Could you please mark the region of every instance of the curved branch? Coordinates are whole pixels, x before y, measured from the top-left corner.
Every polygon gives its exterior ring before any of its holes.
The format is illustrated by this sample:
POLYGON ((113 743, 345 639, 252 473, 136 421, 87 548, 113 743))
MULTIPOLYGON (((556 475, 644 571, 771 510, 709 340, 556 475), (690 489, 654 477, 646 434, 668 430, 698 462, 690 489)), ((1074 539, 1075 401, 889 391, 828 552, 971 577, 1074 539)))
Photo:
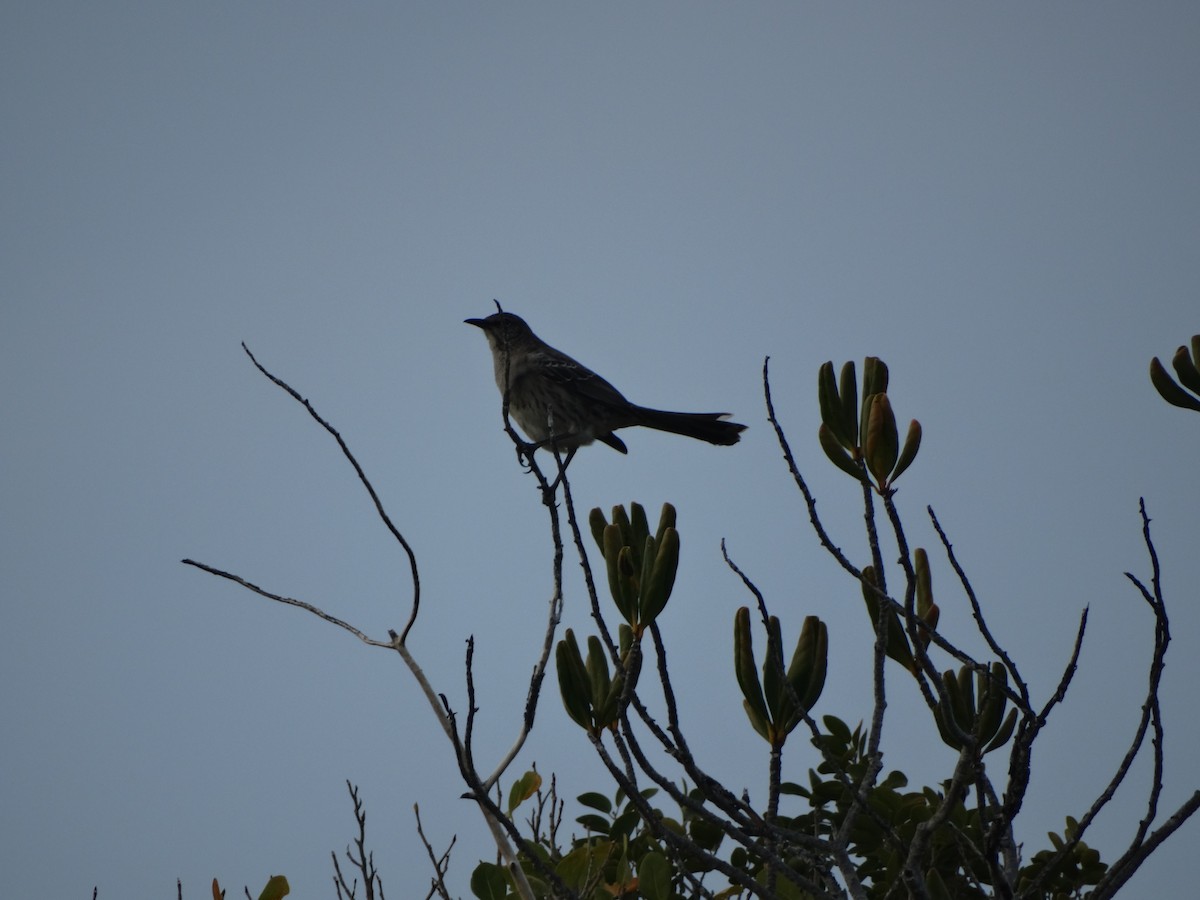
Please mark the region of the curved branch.
POLYGON ((1119 890, 1155 850, 1193 815, 1200 809, 1200 791, 1195 791, 1180 807, 1174 814, 1170 817, 1143 842, 1138 846, 1129 848, 1109 869, 1107 874, 1103 877, 1091 895, 1094 900, 1107 900, 1119 890))
POLYGON ((394 641, 381 641, 370 637, 354 626, 305 601, 272 593, 234 574, 191 559, 182 559, 182 563, 236 583, 256 594, 283 604, 301 608, 332 624, 342 628, 370 646, 394 649, 394 641))
POLYGON ((808 509, 810 521, 822 545, 844 569, 858 580, 862 579, 861 572, 832 541, 825 529, 816 510, 816 500, 799 470, 790 446, 775 412, 771 393, 769 377, 769 357, 765 357, 763 365, 762 374, 764 395, 768 416, 768 421, 773 427, 788 469, 805 500, 808 509))
POLYGON ((996 656, 1004 665, 1017 688, 1022 709, 1029 712, 1032 708, 1028 688, 1015 663, 994 637, 984 618, 981 606, 968 577, 957 559, 952 545, 942 527, 932 507, 927 505, 926 509, 951 564, 969 601, 977 627, 988 646, 996 656))
MULTIPOLYGON (((1103 808, 1109 803, 1124 780, 1141 749, 1148 731, 1153 730, 1153 773, 1146 814, 1141 820, 1127 850, 1110 868, 1093 893, 1093 897, 1109 897, 1126 882, 1152 851, 1200 807, 1200 792, 1194 793, 1168 821, 1146 838, 1155 818, 1163 784, 1163 749, 1164 734, 1159 695, 1167 648, 1170 641, 1169 621, 1161 588, 1159 563, 1150 532, 1150 522, 1143 497, 1139 505, 1144 540, 1152 567, 1151 590, 1130 572, 1125 573, 1151 608, 1155 618, 1155 640, 1148 678, 1147 692, 1131 743, 1109 783, 1080 820, 1071 839, 1062 846, 1044 869, 1042 875, 1030 887, 1036 889, 1049 871, 1081 841, 1085 832, 1103 808)), ((1068 675, 1064 675, 1064 684, 1060 686, 1060 692, 1064 690, 1068 675)))
POLYGON ((380 518, 389 531, 405 552, 409 561, 413 586, 412 606, 409 619, 401 633, 400 644, 405 643, 418 615, 420 603, 420 582, 417 561, 412 547, 393 523, 385 510, 379 497, 361 466, 338 431, 316 411, 312 404, 288 384, 266 369, 256 358, 243 341, 241 346, 256 368, 266 377, 304 407, 311 417, 335 439, 346 458, 350 463, 373 502, 380 518))

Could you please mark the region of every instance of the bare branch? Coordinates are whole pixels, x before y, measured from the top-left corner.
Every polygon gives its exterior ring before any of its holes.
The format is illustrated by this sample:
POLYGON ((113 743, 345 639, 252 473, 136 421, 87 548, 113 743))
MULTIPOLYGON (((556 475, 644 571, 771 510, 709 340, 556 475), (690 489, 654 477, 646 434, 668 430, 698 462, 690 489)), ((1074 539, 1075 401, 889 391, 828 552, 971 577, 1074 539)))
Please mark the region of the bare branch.
MULTIPOLYGON (((1128 879, 1149 854, 1146 836, 1155 819, 1163 785, 1163 747, 1164 733, 1159 696, 1166 651, 1170 640, 1169 622, 1160 583, 1160 569, 1149 526, 1150 522, 1143 497, 1139 503, 1143 534, 1152 568, 1151 591, 1129 571, 1125 573, 1152 609, 1155 619, 1155 638, 1146 695, 1132 741, 1111 780, 1079 822, 1072 839, 1064 843, 1030 888, 1035 891, 1056 863, 1072 851, 1101 810, 1109 803, 1126 777, 1144 742, 1147 731, 1153 729, 1153 773, 1146 814, 1141 820, 1128 848, 1100 883, 1114 891, 1128 879)), ((1195 794, 1151 838, 1155 846, 1167 837, 1193 813, 1200 802, 1195 794)), ((1072 669, 1082 635, 1082 625, 1072 661, 1072 669)), ((1109 896, 1098 886, 1093 896, 1109 896)), ((1059 692, 1066 691, 1063 683, 1059 692)), ((1064 682, 1070 679, 1064 674, 1064 682)))
POLYGON ((352 466, 371 499, 382 522, 406 553, 410 566, 413 589, 412 606, 409 619, 401 633, 400 644, 405 643, 409 632, 415 623, 420 604, 420 582, 417 561, 413 549, 388 516, 378 495, 361 466, 338 431, 316 411, 312 404, 288 384, 267 370, 243 342, 241 346, 256 368, 265 376, 303 406, 313 419, 335 439, 346 458, 352 466))
POLYGON ((725 540, 722 538, 720 546, 723 558, 726 564, 734 574, 738 576, 748 591, 754 596, 763 625, 767 627, 769 623, 769 615, 763 594, 751 580, 731 558, 728 553, 725 540))
POLYGON ((444 878, 449 869, 450 855, 456 841, 456 836, 452 837, 444 852, 439 857, 435 853, 431 844, 424 833, 418 805, 414 804, 413 809, 417 824, 417 831, 434 871, 434 876, 431 880, 431 887, 424 900, 431 900, 435 895, 443 900, 451 900, 451 896, 444 882, 444 878))
POLYGON ((1031 705, 1028 687, 1016 665, 1005 650, 994 637, 985 620, 980 603, 968 577, 956 557, 952 545, 931 506, 926 506, 927 512, 946 552, 948 560, 959 579, 961 585, 969 601, 977 627, 991 651, 1004 665, 1017 688, 1021 709, 1027 711, 1031 710, 1031 705))
POLYGON ((799 470, 787 439, 775 413, 770 387, 769 374, 769 357, 765 357, 763 365, 762 374, 764 393, 769 423, 773 426, 788 469, 805 500, 808 509, 810 521, 822 545, 839 563, 845 570, 860 581, 862 577, 861 572, 832 541, 821 522, 816 510, 816 501, 799 470))
MULTIPOLYGON (((478 805, 499 852, 522 900, 534 900, 534 893, 518 857, 518 848, 543 877, 554 884, 564 898, 576 897, 521 835, 513 822, 489 795, 490 788, 484 784, 477 771, 470 762, 468 751, 457 731, 457 718, 445 697, 440 696, 449 726, 448 732, 461 775, 469 790, 464 796, 478 805)), ((472 678, 468 661, 468 688, 473 697, 472 678)))
POLYGON ((1081 613, 1079 624, 1071 655, 1058 684, 1054 692, 1037 716, 1039 727, 1045 724, 1052 708, 1063 701, 1076 672, 1088 621, 1089 608, 1085 606, 1081 613))
POLYGON ((294 606, 305 610, 330 623, 346 630, 370 646, 394 649, 394 643, 390 641, 382 641, 371 638, 354 626, 305 601, 272 593, 236 575, 190 559, 183 559, 182 563, 234 582, 259 595, 283 604, 294 606))
MULTIPOLYGON (((366 852, 365 839, 366 812, 357 788, 348 779, 347 784, 353 803, 358 832, 354 842, 354 852, 348 847, 345 853, 347 859, 363 877, 364 900, 375 900, 376 896, 381 900, 385 900, 380 877, 374 864, 373 853, 366 852)), ((353 884, 347 884, 339 865, 337 854, 332 854, 335 872, 334 881, 338 897, 355 898, 358 881, 356 877, 353 884)))
POLYGON ((1143 842, 1137 846, 1129 848, 1117 861, 1112 864, 1091 895, 1092 900, 1106 900, 1115 895, 1148 857, 1157 849, 1159 845, 1173 834, 1193 815, 1200 809, 1200 791, 1195 791, 1179 808, 1174 814, 1170 817, 1143 842))

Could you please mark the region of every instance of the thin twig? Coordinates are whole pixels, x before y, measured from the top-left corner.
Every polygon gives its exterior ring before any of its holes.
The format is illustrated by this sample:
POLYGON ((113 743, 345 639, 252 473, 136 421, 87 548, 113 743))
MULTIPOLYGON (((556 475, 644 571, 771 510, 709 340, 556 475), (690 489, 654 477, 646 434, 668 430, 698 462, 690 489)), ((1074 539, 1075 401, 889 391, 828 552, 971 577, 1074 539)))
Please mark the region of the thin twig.
POLYGON ((430 842, 424 833, 418 805, 414 804, 413 809, 417 825, 417 833, 425 849, 430 862, 434 870, 434 876, 431 880, 430 892, 426 895, 426 900, 431 900, 435 895, 445 900, 452 900, 444 882, 444 878, 449 869, 450 855, 456 841, 456 835, 452 837, 445 850, 440 857, 436 855, 430 842))
MULTIPOLYGON (((1132 573, 1125 573, 1151 608, 1155 618, 1155 637, 1145 700, 1131 743, 1109 783, 1078 822, 1074 834, 1058 850, 1024 894, 1037 889, 1057 863, 1075 848, 1099 813, 1111 800, 1127 775, 1143 744, 1148 730, 1153 729, 1154 757, 1152 783, 1145 816, 1141 820, 1128 848, 1119 860, 1111 867, 1101 883, 1116 887, 1123 883, 1149 854, 1140 853, 1156 814, 1162 788, 1163 770, 1162 745, 1164 737, 1159 696, 1166 651, 1170 640, 1169 623, 1164 598, 1161 591, 1159 566, 1143 498, 1139 504, 1143 535, 1152 568, 1152 590, 1148 590, 1132 573), (1123 874, 1119 867, 1134 866, 1123 874)), ((1158 837, 1159 843, 1194 812, 1193 807, 1170 830, 1158 837)), ((1098 884, 1094 896, 1104 896, 1098 884)), ((1189 808, 1187 802, 1176 815, 1189 808)))
POLYGON ((272 593, 232 573, 189 559, 183 559, 182 563, 234 582, 259 595, 283 604, 294 606, 305 610, 328 622, 349 632, 370 646, 394 649, 393 641, 382 641, 371 638, 354 626, 305 601, 272 593))
MULTIPOLYGON (((347 779, 346 784, 353 802, 358 832, 354 842, 354 853, 348 846, 345 852, 346 859, 362 874, 365 895, 364 900, 375 900, 377 891, 379 900, 385 900, 380 877, 374 864, 373 853, 367 852, 365 843, 366 817, 365 809, 357 788, 347 779)), ((350 900, 356 897, 357 877, 353 885, 347 884, 339 865, 337 854, 332 853, 335 872, 334 882, 339 898, 344 896, 350 900)))
POLYGON ((534 900, 535 895, 518 857, 518 847, 538 872, 562 890, 565 898, 575 897, 520 834, 515 825, 491 798, 478 773, 469 763, 466 749, 457 729, 457 717, 446 698, 442 695, 441 700, 444 707, 447 720, 450 724, 449 735, 461 775, 469 790, 464 798, 474 801, 479 807, 500 854, 522 900, 534 900))
POLYGON ((954 552, 953 546, 941 525, 932 507, 927 505, 926 509, 951 564, 969 601, 977 627, 991 651, 1004 665, 1017 688, 1020 701, 1020 708, 1025 711, 1032 710, 1028 687, 1010 656, 994 637, 985 620, 981 606, 971 583, 954 552))
POLYGON ((400 643, 405 643, 408 635, 416 620, 420 605, 420 582, 417 561, 412 547, 393 523, 365 472, 338 431, 315 410, 311 403, 288 384, 266 369, 243 342, 241 346, 256 368, 265 376, 303 406, 313 419, 335 439, 346 458, 352 466, 371 499, 382 522, 406 553, 410 566, 413 589, 412 605, 409 620, 401 632, 400 643))
MULTIPOLYGON (((1082 612, 1071 655, 1055 690, 1039 713, 1027 709, 1022 711, 1012 742, 1009 758, 1008 780, 996 826, 1003 821, 1009 828, 1021 810, 1031 777, 1031 761, 1033 744, 1047 722, 1050 711, 1063 700, 1076 671, 1088 620, 1088 610, 1085 606, 1082 612)), ((1043 876, 1052 869, 1048 866, 1043 869, 1043 876)), ((1034 882, 1039 885, 1043 877, 1039 876, 1034 882)), ((994 838, 994 830, 988 841, 994 838)))
POLYGON ((1173 834, 1193 815, 1200 809, 1200 791, 1195 791, 1171 816, 1143 842, 1139 846, 1130 848, 1110 866, 1106 874, 1097 885, 1090 897, 1094 900, 1107 900, 1116 894, 1149 856, 1168 838, 1173 834))

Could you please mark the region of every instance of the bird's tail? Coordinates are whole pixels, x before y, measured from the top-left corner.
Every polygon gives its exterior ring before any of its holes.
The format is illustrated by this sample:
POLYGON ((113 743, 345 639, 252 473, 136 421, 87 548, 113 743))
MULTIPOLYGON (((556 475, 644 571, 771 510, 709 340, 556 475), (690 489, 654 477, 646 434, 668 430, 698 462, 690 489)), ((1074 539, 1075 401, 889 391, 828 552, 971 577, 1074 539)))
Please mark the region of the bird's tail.
POLYGON ((637 424, 647 427, 705 441, 717 445, 733 445, 739 441, 741 433, 747 426, 727 420, 729 413, 686 413, 666 411, 639 407, 637 424))

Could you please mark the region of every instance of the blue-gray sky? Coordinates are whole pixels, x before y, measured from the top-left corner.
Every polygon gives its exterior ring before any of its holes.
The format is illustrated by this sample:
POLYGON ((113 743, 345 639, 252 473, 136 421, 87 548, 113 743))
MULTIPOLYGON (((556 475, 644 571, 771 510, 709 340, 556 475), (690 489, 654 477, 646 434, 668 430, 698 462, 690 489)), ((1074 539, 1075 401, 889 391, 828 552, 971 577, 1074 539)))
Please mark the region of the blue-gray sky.
MULTIPOLYGON (((449 748, 400 663, 297 611, 275 606, 178 563, 190 555, 314 603, 380 637, 407 617, 407 568, 332 442, 244 359, 242 340, 342 430, 420 557, 426 606, 412 642, 435 684, 461 709, 464 638, 477 635, 481 757, 499 757, 514 736, 550 590, 545 513, 502 432, 485 341, 461 319, 489 313, 493 297, 643 404, 731 411, 751 428, 736 449, 648 433, 628 434, 628 458, 600 446, 581 453, 571 472, 582 509, 630 501, 679 506, 684 568, 663 625, 685 686, 684 719, 706 765, 761 797, 767 761, 742 712, 729 669, 732 613, 749 599, 718 557, 721 537, 793 633, 811 612, 831 625, 831 678, 818 710, 854 721, 869 713, 868 644, 858 591, 818 549, 764 417, 759 369, 771 355, 777 406, 838 543, 863 556, 854 485, 825 462, 816 444, 815 372, 822 361, 881 356, 890 364, 897 415, 923 421, 926 443, 897 495, 913 544, 930 547, 944 631, 974 649, 968 612, 922 511, 933 504, 1003 639, 1043 699, 1054 689, 1084 604, 1092 618, 1075 691, 1046 733, 1020 835, 1030 853, 1099 792, 1128 744, 1144 687, 1152 620, 1121 572, 1148 573, 1136 503, 1144 494, 1154 521, 1175 637, 1164 683, 1170 809, 1197 785, 1193 686, 1200 677, 1196 539, 1200 418, 1165 406, 1149 388, 1146 365, 1200 330, 1200 7, 1194 4, 410 4, 8 3, 0 17, 3 466, 0 482, 0 703, 5 763, 0 782, 0 870, 11 896, 118 897, 201 895, 214 875, 235 890, 284 872, 299 897, 328 893, 329 853, 354 835, 344 778, 361 784, 388 894, 422 895, 429 873, 412 824, 415 802, 438 848, 458 833, 451 880, 459 894, 488 841, 477 813, 463 800, 449 748)), ((606 784, 551 690, 521 764, 557 772, 567 797, 606 784)), ((921 778, 943 778, 951 759, 897 679, 887 763, 921 778)), ((1171 896, 1190 874, 1200 826, 1192 822, 1138 875, 1130 894, 1171 896)), ((1148 766, 1141 764, 1089 838, 1109 858, 1124 846, 1142 812, 1148 766)), ((589 628, 577 567, 568 564, 567 625, 589 628)), ((785 773, 801 779, 814 755, 797 745, 785 773)))

